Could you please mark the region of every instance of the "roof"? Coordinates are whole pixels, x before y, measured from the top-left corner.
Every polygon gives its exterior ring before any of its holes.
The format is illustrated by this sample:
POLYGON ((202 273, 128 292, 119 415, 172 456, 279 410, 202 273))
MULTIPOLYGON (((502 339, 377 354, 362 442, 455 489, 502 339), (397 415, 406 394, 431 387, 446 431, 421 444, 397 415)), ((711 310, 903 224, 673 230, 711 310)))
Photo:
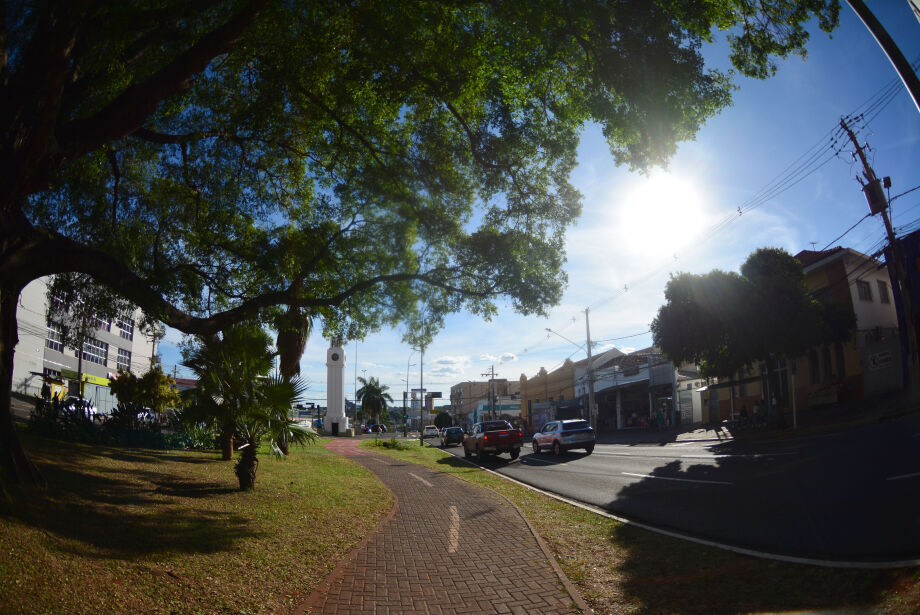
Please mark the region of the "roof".
POLYGON ((802 263, 803 268, 807 268, 816 263, 843 250, 843 247, 838 246, 828 250, 818 251, 804 250, 795 255, 795 258, 802 263))

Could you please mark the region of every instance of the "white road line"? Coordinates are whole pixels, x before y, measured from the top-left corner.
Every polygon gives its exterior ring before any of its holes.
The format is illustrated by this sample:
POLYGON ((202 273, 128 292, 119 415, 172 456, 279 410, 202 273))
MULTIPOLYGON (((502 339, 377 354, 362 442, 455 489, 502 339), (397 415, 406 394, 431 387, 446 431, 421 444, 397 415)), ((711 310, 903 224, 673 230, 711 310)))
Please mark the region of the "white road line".
POLYGON ((595 450, 593 454, 597 455, 618 456, 633 456, 633 453, 619 452, 611 452, 595 450))
POLYGON ((683 482, 706 484, 731 485, 734 483, 719 481, 699 480, 676 478, 634 473, 622 472, 623 475, 644 478, 658 479, 665 480, 683 482))
POLYGON ((886 480, 897 480, 915 477, 920 476, 920 472, 916 472, 914 473, 906 474, 902 475, 887 477, 886 480))
POLYGON ((410 472, 409 475, 418 480, 426 486, 429 487, 433 487, 434 485, 425 479, 415 474, 410 472))
POLYGON ((449 538, 449 547, 448 552, 453 553, 457 552, 459 545, 459 539, 460 519, 458 510, 456 506, 450 506, 450 525, 448 534, 449 538))

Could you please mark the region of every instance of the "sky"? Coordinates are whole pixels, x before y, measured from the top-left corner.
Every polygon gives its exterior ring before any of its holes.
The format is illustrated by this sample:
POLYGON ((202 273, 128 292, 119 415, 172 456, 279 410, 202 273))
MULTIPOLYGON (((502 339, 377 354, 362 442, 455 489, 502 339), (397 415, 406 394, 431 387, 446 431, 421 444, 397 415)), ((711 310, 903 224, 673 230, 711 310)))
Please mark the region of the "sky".
MULTIPOLYGON (((871 217, 857 178, 860 168, 847 141, 832 142, 842 116, 864 113, 854 125, 878 177, 891 177, 892 223, 905 233, 920 227, 920 190, 898 196, 920 185, 920 115, 884 53, 850 8, 843 3, 840 27, 830 37, 814 27, 805 61, 796 56, 780 62, 775 77, 761 81, 737 77, 733 104, 704 125, 694 141, 683 143, 665 171, 657 170, 646 176, 615 166, 597 126, 585 127, 571 183, 583 193, 583 215, 567 234, 567 291, 547 318, 520 315, 500 301, 498 315, 488 322, 464 313, 452 315, 422 357, 401 341, 404 329, 385 330, 346 345, 346 398, 353 401, 357 377, 377 377, 399 404, 406 386, 442 392, 446 402, 451 386, 467 380, 482 381, 493 366, 497 378, 534 377, 542 366, 551 372, 567 359, 585 358, 587 309, 594 355, 613 347, 627 352, 653 345, 649 325, 664 301, 663 291, 671 272, 705 273, 713 269, 737 270, 751 252, 764 246, 781 247, 794 254, 804 249, 823 249, 839 245, 870 254, 881 248, 885 230, 879 216, 871 217)), ((920 59, 920 26, 906 0, 875 0, 867 3, 912 64, 920 59)), ((325 406, 327 341, 318 332, 309 339, 300 370, 310 384, 306 399, 325 406)), ((170 329, 160 348, 165 368, 187 375, 176 346, 182 335, 170 329)), ((725 46, 717 42, 703 51, 711 68, 729 69, 725 46)))

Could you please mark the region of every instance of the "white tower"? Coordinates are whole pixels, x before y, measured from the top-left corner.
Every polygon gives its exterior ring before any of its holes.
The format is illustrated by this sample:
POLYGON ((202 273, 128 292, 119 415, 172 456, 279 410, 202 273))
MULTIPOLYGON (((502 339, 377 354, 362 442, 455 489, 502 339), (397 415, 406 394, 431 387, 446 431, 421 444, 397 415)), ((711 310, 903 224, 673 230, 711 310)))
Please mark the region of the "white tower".
POLYGON ((345 413, 344 382, 345 353, 340 339, 332 339, 327 354, 327 411, 323 423, 323 428, 326 433, 334 435, 344 435, 348 426, 345 413))

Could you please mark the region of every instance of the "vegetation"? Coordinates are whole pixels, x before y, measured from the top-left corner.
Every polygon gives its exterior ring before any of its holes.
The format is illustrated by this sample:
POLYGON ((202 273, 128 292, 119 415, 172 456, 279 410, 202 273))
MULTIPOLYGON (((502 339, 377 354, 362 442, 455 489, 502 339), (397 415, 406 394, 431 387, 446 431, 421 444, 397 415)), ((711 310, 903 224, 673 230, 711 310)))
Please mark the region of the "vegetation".
MULTIPOLYGON (((865 612, 904 615, 920 612, 920 574, 914 569, 890 570, 861 570, 825 568, 765 560, 671 538, 607 518, 548 497, 520 485, 494 476, 438 449, 412 444, 401 450, 374 449, 402 460, 422 464, 497 491, 515 503, 550 547, 561 567, 597 615, 667 614, 672 615, 708 615, 720 613, 833 612, 848 613, 865 612)), ((369 439, 362 446, 374 445, 369 439)))
MULTIPOLYGON (((580 196, 569 182, 581 128, 588 121, 601 125, 615 163, 643 169, 666 161, 682 140, 691 139, 705 120, 730 103, 731 76, 705 67, 700 49, 716 29, 735 29, 728 38, 732 63, 745 75, 769 77, 776 57, 803 52, 812 18, 828 32, 838 24, 838 0, 724 0, 686 5, 667 1, 588 2, 563 8, 549 1, 478 3, 418 0, 412 4, 282 2, 274 0, 204 3, 169 0, 155 4, 106 0, 89 3, 5 3, 0 70, 0 347, 0 459, 10 480, 40 480, 19 443, 9 413, 17 298, 26 284, 43 275, 78 271, 134 303, 155 319, 189 334, 210 335, 251 318, 273 323, 280 308, 290 330, 305 340, 308 320, 319 318, 326 334, 353 338, 384 324, 424 321, 439 324, 447 313, 465 308, 488 318, 501 298, 523 313, 541 313, 559 300, 564 283, 564 231, 579 214, 580 196)), ((295 353, 303 346, 293 339, 278 348, 295 353)))
POLYGON ((382 420, 381 415, 385 415, 387 408, 387 402, 392 403, 394 399, 386 392, 390 389, 388 385, 381 385, 378 379, 372 376, 368 381, 362 377, 358 377, 358 381, 362 386, 356 392, 356 397, 361 403, 361 412, 370 417, 373 423, 377 423, 382 420))
POLYGON ((449 427, 453 425, 453 420, 449 413, 443 410, 439 411, 434 420, 435 427, 436 425, 439 430, 445 427, 449 427))
POLYGON ((177 409, 182 407, 182 400, 176 387, 175 378, 164 373, 161 366, 156 364, 139 378, 132 372, 119 368, 117 377, 112 381, 111 390, 121 404, 139 405, 150 409, 157 419, 162 419, 167 409, 177 409))
POLYGON ((27 615, 62 613, 77 615, 118 615, 126 613, 156 613, 182 615, 224 615, 288 613, 303 602, 344 556, 381 521, 394 504, 389 493, 370 473, 351 461, 317 446, 294 450, 284 462, 267 455, 260 465, 258 493, 239 491, 225 464, 209 453, 128 449, 96 445, 65 444, 26 433, 22 436, 51 486, 46 492, 0 504, 0 612, 27 615))
POLYGON ((801 263, 782 249, 762 248, 752 253, 742 266, 740 274, 716 270, 700 275, 682 273, 672 276, 665 288, 665 302, 651 325, 654 342, 673 363, 680 364, 688 362, 700 364, 702 375, 731 378, 742 368, 762 361, 767 365, 768 382, 775 358, 800 356, 817 344, 847 340, 855 330, 855 315, 846 306, 813 297, 806 288, 801 263))

